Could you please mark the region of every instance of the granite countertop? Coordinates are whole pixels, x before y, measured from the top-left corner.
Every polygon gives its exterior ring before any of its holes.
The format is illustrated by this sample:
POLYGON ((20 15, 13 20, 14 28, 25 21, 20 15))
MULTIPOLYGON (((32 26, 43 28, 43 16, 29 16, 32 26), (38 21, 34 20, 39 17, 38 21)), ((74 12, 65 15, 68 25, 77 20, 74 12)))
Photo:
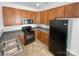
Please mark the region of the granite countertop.
POLYGON ((33 30, 37 30, 49 33, 49 25, 39 24, 37 25, 39 26, 33 27, 32 28, 33 30))
POLYGON ((41 31, 49 33, 49 29, 40 27, 34 27, 31 29, 41 31))
POLYGON ((22 25, 14 26, 4 27, 1 32, 0 35, 0 39, 3 35, 3 33, 8 32, 17 31, 22 29, 22 27, 27 26, 32 26, 33 31, 34 30, 37 30, 45 32, 49 32, 49 25, 41 24, 30 24, 26 25, 22 25))

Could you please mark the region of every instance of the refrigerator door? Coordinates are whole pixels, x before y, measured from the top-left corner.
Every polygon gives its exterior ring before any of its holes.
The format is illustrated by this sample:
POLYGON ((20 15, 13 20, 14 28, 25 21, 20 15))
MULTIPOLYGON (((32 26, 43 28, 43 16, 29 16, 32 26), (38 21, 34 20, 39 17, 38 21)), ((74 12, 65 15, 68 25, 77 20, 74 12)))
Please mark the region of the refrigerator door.
POLYGON ((53 54, 58 56, 62 56, 66 55, 66 42, 67 34, 68 20, 55 20, 53 21, 54 20, 50 21, 50 34, 49 45, 49 49, 53 54))

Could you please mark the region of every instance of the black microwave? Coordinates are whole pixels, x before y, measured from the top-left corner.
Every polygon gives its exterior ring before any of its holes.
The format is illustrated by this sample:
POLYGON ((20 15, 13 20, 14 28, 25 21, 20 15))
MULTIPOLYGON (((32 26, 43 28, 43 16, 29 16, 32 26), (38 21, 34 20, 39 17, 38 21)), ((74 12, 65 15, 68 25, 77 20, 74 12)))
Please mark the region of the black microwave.
POLYGON ((26 18, 23 19, 23 24, 32 24, 33 23, 32 19, 26 18))

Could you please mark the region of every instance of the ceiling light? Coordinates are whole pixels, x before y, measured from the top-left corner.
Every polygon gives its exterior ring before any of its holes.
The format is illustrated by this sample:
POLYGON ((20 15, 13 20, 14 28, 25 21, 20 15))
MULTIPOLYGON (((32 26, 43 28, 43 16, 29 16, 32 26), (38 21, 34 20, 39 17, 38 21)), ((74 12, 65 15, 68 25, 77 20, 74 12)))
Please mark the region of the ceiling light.
POLYGON ((37 3, 36 6, 39 6, 41 4, 37 3))

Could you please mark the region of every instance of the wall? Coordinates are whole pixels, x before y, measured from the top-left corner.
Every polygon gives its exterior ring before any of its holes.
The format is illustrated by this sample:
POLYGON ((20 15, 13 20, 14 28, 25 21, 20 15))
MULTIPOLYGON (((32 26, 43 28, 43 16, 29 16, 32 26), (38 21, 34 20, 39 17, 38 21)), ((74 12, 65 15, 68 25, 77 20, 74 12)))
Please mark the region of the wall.
POLYGON ((2 11, 2 3, 0 1, 0 38, 2 34, 3 22, 2 11))
POLYGON ((72 30, 71 40, 70 44, 71 42, 70 49, 71 50, 69 50, 72 54, 77 55, 79 56, 79 18, 75 18, 77 19, 73 19, 72 28, 72 30))
POLYGON ((67 51, 69 51, 71 46, 71 40, 72 32, 73 20, 69 18, 68 25, 68 35, 67 40, 68 38, 67 43, 67 51))

